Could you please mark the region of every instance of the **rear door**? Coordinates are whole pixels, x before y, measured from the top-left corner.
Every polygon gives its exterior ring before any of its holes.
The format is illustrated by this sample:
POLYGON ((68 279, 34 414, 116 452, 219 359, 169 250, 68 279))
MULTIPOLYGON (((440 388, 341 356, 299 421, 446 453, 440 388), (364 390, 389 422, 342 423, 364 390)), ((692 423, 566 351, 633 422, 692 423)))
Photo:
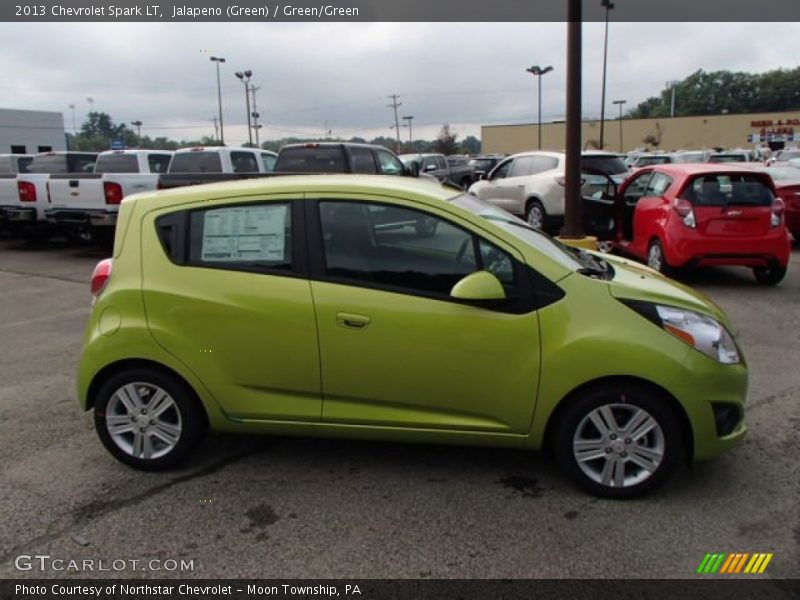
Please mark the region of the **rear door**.
POLYGON ((316 324, 306 267, 301 208, 294 195, 271 195, 255 201, 222 200, 200 203, 186 209, 163 208, 143 216, 142 239, 143 296, 149 329, 157 342, 196 374, 228 415, 237 419, 319 422, 321 414, 319 361, 316 324))
POLYGON ((703 235, 712 238, 728 238, 757 237, 765 234, 769 231, 772 211, 771 207, 775 197, 768 176, 758 173, 714 173, 698 176, 690 180, 684 190, 681 196, 693 202, 697 231, 703 235))

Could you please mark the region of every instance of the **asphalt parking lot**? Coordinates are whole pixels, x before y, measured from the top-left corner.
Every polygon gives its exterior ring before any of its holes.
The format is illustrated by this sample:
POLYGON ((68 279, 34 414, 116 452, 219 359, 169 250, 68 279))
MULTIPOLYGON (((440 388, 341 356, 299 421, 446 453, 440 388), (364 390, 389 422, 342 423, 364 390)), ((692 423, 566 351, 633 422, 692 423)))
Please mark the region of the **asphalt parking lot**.
POLYGON ((36 248, 19 241, 1 240, 0 253, 0 577, 94 576, 163 577, 561 578, 690 577, 707 552, 774 552, 766 576, 800 578, 800 246, 795 244, 788 278, 777 288, 763 288, 743 269, 706 269, 682 277, 717 300, 740 329, 740 341, 750 365, 749 436, 740 447, 714 461, 681 469, 670 484, 648 498, 623 503, 596 499, 571 486, 545 455, 503 450, 301 439, 211 436, 188 467, 171 473, 143 474, 117 463, 98 442, 90 415, 78 410, 73 375, 90 306, 89 277, 95 263, 107 254, 100 249, 54 242, 36 248), (36 554, 66 559, 193 560, 192 572, 122 570, 118 573, 17 571, 15 557, 36 554))

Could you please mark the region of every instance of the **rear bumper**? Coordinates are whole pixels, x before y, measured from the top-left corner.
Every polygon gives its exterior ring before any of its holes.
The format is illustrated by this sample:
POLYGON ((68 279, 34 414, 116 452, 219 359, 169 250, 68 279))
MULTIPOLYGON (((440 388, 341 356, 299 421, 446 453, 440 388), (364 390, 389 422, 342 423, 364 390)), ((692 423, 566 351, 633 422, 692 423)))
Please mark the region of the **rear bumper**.
POLYGON ((676 235, 667 234, 664 249, 668 263, 674 267, 689 267, 721 265, 759 267, 777 264, 785 267, 788 263, 791 250, 791 244, 786 229, 781 228, 772 233, 759 237, 717 238, 704 236, 696 232, 681 231, 676 235))
POLYGON ((37 219, 37 212, 35 207, 1 207, 0 211, 4 220, 9 223, 34 223, 37 219))
POLYGON ((49 209, 44 212, 47 219, 51 224, 73 226, 115 227, 117 218, 117 212, 103 209, 49 209))

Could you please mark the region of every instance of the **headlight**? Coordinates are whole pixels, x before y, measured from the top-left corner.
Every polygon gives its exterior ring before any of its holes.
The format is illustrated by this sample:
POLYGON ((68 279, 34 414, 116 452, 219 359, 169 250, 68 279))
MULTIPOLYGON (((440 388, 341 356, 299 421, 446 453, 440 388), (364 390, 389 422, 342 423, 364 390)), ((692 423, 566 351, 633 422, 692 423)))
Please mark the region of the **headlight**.
POLYGON ((625 301, 626 304, 671 334, 712 358, 724 364, 735 364, 741 361, 737 347, 733 338, 723 325, 712 318, 693 311, 667 306, 638 301, 625 301))

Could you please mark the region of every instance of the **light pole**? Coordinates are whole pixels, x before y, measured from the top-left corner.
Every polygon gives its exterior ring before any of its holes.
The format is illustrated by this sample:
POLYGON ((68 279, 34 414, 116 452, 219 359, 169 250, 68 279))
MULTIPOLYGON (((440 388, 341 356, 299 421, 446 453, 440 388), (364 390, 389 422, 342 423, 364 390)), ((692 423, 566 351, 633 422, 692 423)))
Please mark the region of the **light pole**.
POLYGON ((247 120, 248 138, 249 146, 253 146, 252 137, 252 130, 250 117, 250 113, 249 88, 250 90, 249 82, 252 75, 252 71, 249 70, 241 72, 236 72, 235 76, 243 82, 245 86, 245 93, 247 116, 247 120))
POLYGON ((251 86, 252 99, 253 103, 252 106, 253 128, 255 132, 256 147, 260 147, 260 139, 259 130, 262 126, 258 124, 258 119, 260 115, 257 109, 256 97, 256 93, 261 87, 251 86))
POLYGON ((224 139, 223 118, 222 107, 220 73, 220 63, 225 63, 225 58, 213 56, 209 59, 216 64, 216 70, 218 94, 219 120, 220 136, 219 140, 221 145, 225 145, 224 139))
POLYGON ((141 146, 141 140, 140 129, 143 123, 139 120, 134 121, 130 122, 130 124, 135 126, 137 129, 137 146, 141 146))
POLYGON ((607 61, 608 39, 609 13, 616 6, 609 0, 602 0, 601 4, 605 9, 605 33, 604 42, 603 65, 601 101, 600 145, 600 150, 604 149, 604 133, 605 113, 606 91, 607 61))
POLYGON ((581 164, 582 78, 582 0, 568 0, 567 61, 566 86, 566 117, 564 209, 564 222, 563 237, 575 239, 582 237, 581 164))
POLYGON ((623 145, 623 105, 627 103, 627 100, 616 100, 612 103, 619 106, 619 140, 620 152, 624 152, 623 145))
POLYGON ((76 105, 74 104, 69 104, 69 108, 71 109, 72 114, 73 134, 76 135, 77 133, 76 113, 75 112, 76 105))
POLYGON ((401 118, 406 121, 409 129, 409 147, 412 153, 413 151, 413 144, 412 123, 414 116, 412 115, 408 115, 401 118))
POLYGON ((536 65, 526 69, 526 71, 538 77, 538 125, 537 129, 538 133, 538 149, 541 150, 542 146, 542 134, 541 130, 542 122, 542 94, 541 79, 543 75, 553 70, 553 66, 549 66, 542 68, 536 65))

